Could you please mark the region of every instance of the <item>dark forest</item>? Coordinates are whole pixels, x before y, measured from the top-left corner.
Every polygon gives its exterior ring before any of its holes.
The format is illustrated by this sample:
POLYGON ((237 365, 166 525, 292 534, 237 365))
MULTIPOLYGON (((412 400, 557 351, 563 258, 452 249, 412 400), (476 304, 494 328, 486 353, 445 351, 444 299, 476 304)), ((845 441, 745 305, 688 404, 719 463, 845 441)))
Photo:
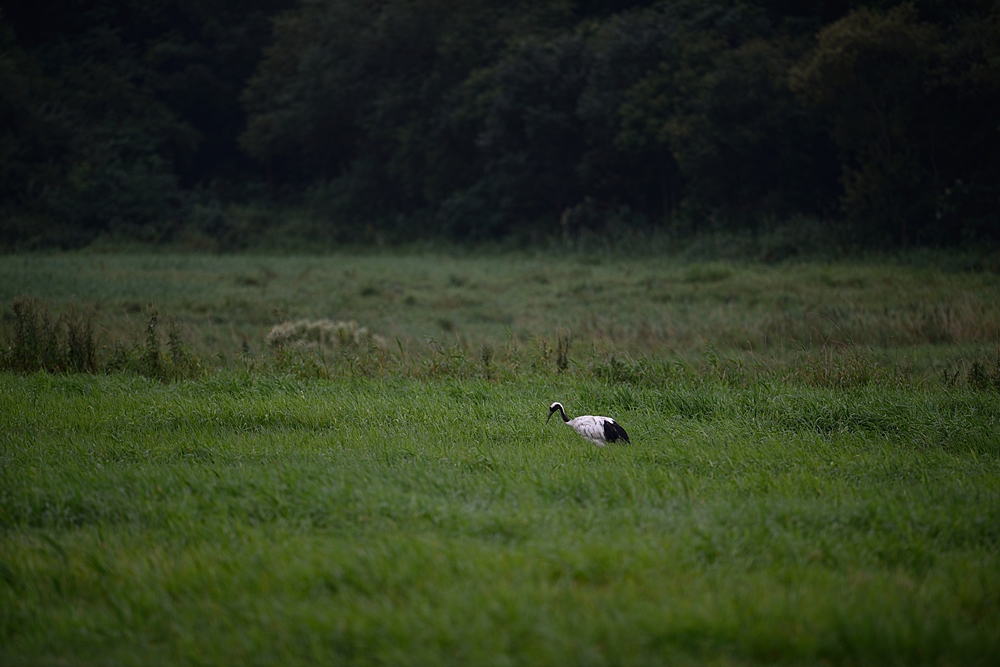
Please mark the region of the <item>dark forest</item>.
POLYGON ((649 230, 750 232, 778 225, 820 223, 854 247, 950 246, 1000 240, 1000 3, 991 1, 681 0, 661 2, 537 0, 56 0, 44 3, 8 0, 0 11, 0 248, 81 248, 99 239, 168 244, 194 232, 221 242, 253 220, 253 229, 280 228, 291 217, 304 222, 297 233, 336 242, 361 243, 439 239, 460 243, 543 239, 649 230))

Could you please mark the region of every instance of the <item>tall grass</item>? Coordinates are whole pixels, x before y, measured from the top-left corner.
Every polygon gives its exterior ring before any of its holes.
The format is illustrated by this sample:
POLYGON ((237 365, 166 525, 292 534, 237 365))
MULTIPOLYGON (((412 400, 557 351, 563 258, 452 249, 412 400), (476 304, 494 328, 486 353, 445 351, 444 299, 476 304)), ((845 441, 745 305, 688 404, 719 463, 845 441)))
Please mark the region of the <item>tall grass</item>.
POLYGON ((29 373, 41 370, 53 372, 95 372, 97 368, 95 338, 90 318, 86 319, 72 309, 56 318, 51 315, 49 308, 28 297, 22 296, 13 300, 13 330, 9 346, 2 357, 0 367, 23 373, 29 373))
POLYGON ((459 341, 477 351, 485 341, 497 347, 512 338, 523 345, 544 337, 555 350, 562 332, 572 339, 571 359, 594 349, 696 362, 708 348, 724 356, 791 357, 803 351, 850 348, 872 351, 873 356, 912 358, 915 373, 937 377, 942 369, 994 351, 1000 342, 1000 280, 995 273, 935 269, 932 256, 922 265, 853 262, 774 265, 725 262, 693 262, 674 257, 647 257, 511 254, 462 256, 378 254, 370 252, 317 257, 174 255, 102 255, 8 256, 0 258, 0 300, 6 322, 12 321, 11 300, 26 293, 47 304, 57 316, 72 307, 93 315, 96 329, 113 340, 142 335, 150 304, 175 317, 183 338, 201 358, 233 365, 247 352, 264 353, 267 333, 277 324, 302 320, 355 322, 409 352, 424 352, 429 338, 447 346, 459 341))
POLYGON ((497 383, 479 379, 354 378, 346 383, 228 370, 195 380, 166 384, 137 376, 0 376, 0 661, 4 664, 248 664, 654 664, 991 664, 1000 649, 1000 440, 1000 398, 993 392, 938 388, 805 389, 763 382, 748 386, 681 376, 660 387, 559 375, 497 383), (544 424, 547 403, 559 398, 571 409, 613 414, 630 430, 632 446, 595 449, 559 423, 544 424))
POLYGON ((158 329, 159 315, 155 308, 151 308, 143 344, 135 340, 112 340, 104 349, 105 354, 99 354, 99 344, 90 318, 85 319, 72 310, 54 320, 47 305, 27 296, 15 298, 12 306, 13 316, 13 334, 0 349, 0 369, 22 373, 43 372, 66 373, 130 372, 166 381, 199 375, 203 370, 203 363, 182 339, 174 319, 170 318, 167 335, 167 353, 163 351, 158 329))
MULTIPOLYGON (((709 347, 696 363, 599 351, 594 347, 582 360, 570 359, 572 335, 559 331, 554 348, 546 337, 537 337, 525 345, 508 338, 499 357, 492 341, 484 341, 477 350, 460 339, 446 346, 430 338, 425 351, 409 354, 398 339, 395 351, 386 339, 353 322, 299 320, 275 325, 264 338, 270 353, 254 357, 245 346, 240 352, 239 363, 244 372, 291 373, 303 378, 399 377, 510 380, 524 373, 546 376, 563 374, 654 386, 680 377, 714 379, 744 386, 766 381, 817 387, 898 386, 919 384, 927 379, 914 377, 908 364, 890 363, 862 348, 826 346, 779 359, 772 357, 726 357, 709 347)), ((182 338, 175 317, 168 318, 166 351, 162 350, 158 309, 150 307, 144 338, 118 339, 99 345, 90 320, 85 321, 73 311, 53 322, 48 307, 27 296, 14 299, 13 337, 0 350, 0 370, 104 373, 127 372, 167 381, 196 377, 212 368, 211 360, 200 358, 182 338)), ((979 354, 969 362, 943 371, 938 379, 946 387, 968 386, 980 390, 1000 390, 1000 347, 993 355, 979 354)))
POLYGON ((340 256, 332 258, 60 255, 0 258, 0 295, 4 300, 0 371, 0 664, 343 664, 348 665, 993 664, 1000 646, 1000 355, 995 337, 999 285, 994 275, 858 264, 762 266, 721 263, 595 262, 593 258, 340 256), (627 428, 632 445, 596 449, 544 415, 560 399, 571 413, 612 414, 627 428))

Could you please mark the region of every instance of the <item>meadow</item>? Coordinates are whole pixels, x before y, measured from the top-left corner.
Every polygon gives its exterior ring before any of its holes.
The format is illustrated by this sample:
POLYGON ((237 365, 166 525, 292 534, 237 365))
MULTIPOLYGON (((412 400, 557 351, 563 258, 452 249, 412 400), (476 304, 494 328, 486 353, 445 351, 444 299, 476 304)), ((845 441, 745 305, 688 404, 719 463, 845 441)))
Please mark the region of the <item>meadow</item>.
POLYGON ((935 257, 917 257, 907 263, 865 262, 767 264, 682 261, 670 256, 627 257, 611 254, 537 254, 453 255, 385 252, 311 256, 156 254, 98 254, 16 255, 0 258, 0 303, 4 325, 11 325, 11 304, 17 296, 30 295, 51 306, 55 314, 72 308, 93 319, 101 345, 131 337, 141 339, 151 306, 176 320, 185 341, 204 359, 230 365, 244 350, 263 355, 266 334, 276 323, 305 319, 353 320, 390 340, 394 350, 420 355, 436 344, 478 349, 484 341, 496 347, 555 344, 560 335, 572 337, 577 359, 598 350, 696 363, 711 349, 732 357, 786 360, 805 350, 853 348, 934 375, 995 351, 1000 340, 1000 273, 989 271, 946 271, 936 268, 935 257))
POLYGON ((1000 278, 989 272, 950 272, 925 266, 861 263, 768 265, 533 256, 353 255, 322 257, 68 254, 0 257, 0 285, 8 347, 18 322, 9 304, 28 294, 57 314, 76 310, 94 321, 99 372, 0 372, 0 664, 81 664, 616 665, 699 664, 994 664, 1000 653, 1000 406, 996 366, 1000 278), (115 341, 132 341, 142 354, 151 307, 175 320, 196 369, 167 378, 110 365, 115 341), (354 320, 379 336, 379 343, 269 347, 265 339, 275 324, 304 319, 354 320), (633 444, 596 448, 545 415, 555 399, 571 413, 613 414, 628 431, 633 444))

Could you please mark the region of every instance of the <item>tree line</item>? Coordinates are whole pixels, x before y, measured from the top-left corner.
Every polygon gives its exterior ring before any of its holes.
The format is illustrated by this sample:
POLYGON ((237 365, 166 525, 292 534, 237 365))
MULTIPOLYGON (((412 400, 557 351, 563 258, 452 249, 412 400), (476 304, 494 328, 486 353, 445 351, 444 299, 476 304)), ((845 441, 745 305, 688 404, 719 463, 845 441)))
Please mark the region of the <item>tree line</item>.
POLYGON ((323 235, 346 240, 444 238, 460 241, 546 237, 652 228, 751 230, 796 220, 819 219, 855 242, 889 247, 969 242, 1000 237, 1000 3, 994 1, 712 0, 629 1, 511 0, 53 0, 43 8, 27 0, 10 0, 0 12, 0 241, 5 247, 82 246, 103 235, 162 242, 192 223, 208 234, 221 233, 228 205, 243 204, 305 212, 323 235))

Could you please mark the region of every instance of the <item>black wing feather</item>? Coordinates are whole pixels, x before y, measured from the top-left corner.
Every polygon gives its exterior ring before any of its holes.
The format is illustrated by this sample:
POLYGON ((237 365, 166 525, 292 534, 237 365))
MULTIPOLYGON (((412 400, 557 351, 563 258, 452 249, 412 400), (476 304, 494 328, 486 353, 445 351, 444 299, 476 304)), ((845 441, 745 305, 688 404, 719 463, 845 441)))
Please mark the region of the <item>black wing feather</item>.
POLYGON ((606 442, 612 443, 622 439, 625 443, 630 443, 629 436, 623 428, 615 422, 611 420, 605 420, 603 423, 603 429, 606 442))

